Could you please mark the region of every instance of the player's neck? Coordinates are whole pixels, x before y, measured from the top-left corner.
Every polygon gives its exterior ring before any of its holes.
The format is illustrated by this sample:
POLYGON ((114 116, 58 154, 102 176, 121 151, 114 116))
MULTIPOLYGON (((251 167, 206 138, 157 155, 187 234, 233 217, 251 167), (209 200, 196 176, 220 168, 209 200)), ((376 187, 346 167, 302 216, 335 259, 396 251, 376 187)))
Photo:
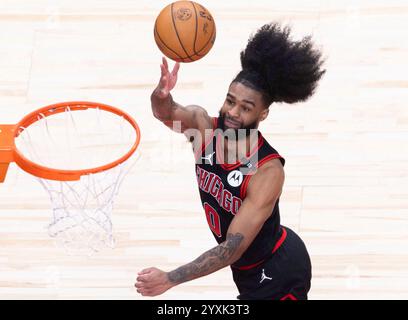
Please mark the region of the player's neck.
POLYGON ((234 139, 223 139, 224 143, 222 144, 224 149, 224 158, 226 163, 231 164, 235 163, 248 155, 256 146, 258 142, 258 130, 251 130, 251 134, 244 138, 238 139, 232 140, 234 139))

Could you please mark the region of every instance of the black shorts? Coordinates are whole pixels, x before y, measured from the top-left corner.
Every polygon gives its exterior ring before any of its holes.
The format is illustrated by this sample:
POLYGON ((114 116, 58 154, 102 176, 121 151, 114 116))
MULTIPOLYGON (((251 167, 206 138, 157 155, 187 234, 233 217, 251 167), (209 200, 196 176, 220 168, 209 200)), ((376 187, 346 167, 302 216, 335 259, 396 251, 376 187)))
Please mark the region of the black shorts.
POLYGON ((282 244, 269 258, 259 265, 248 270, 240 270, 232 268, 234 281, 240 293, 237 299, 248 300, 283 300, 287 299, 298 300, 306 300, 311 284, 311 263, 309 255, 303 242, 297 234, 287 227, 283 227, 286 231, 286 238, 282 244))

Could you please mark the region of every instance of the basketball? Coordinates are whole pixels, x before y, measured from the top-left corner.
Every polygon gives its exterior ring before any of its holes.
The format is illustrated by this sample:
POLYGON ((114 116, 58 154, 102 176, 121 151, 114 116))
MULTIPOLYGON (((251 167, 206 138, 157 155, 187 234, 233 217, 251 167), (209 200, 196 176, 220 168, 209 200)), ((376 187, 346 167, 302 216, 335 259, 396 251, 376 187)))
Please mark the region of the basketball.
POLYGON ((178 62, 191 62, 196 61, 204 57, 210 50, 215 42, 216 34, 216 28, 214 20, 210 12, 204 6, 192 1, 177 1, 166 6, 159 14, 156 19, 154 27, 154 36, 156 44, 162 53, 167 57, 178 62))

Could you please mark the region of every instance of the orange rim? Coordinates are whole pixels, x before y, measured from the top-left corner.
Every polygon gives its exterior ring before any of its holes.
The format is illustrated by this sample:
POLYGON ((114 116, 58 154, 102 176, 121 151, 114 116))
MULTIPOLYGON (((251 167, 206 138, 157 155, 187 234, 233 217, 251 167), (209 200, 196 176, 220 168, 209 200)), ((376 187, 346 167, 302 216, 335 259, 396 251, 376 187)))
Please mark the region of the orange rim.
POLYGON ((20 168, 29 173, 38 177, 46 179, 64 181, 70 181, 79 180, 83 175, 92 174, 108 170, 122 163, 131 157, 136 150, 140 142, 140 130, 138 125, 132 117, 120 109, 104 104, 92 102, 74 101, 76 102, 64 102, 50 105, 37 110, 27 115, 19 122, 15 125, 0 125, 0 137, 3 142, 0 146, 0 182, 4 181, 8 166, 10 162, 15 162, 20 168), (103 166, 93 168, 78 170, 63 170, 50 168, 36 164, 22 155, 16 147, 14 139, 20 135, 23 130, 42 118, 65 112, 68 107, 71 111, 86 110, 90 108, 103 110, 117 115, 122 117, 132 125, 136 132, 136 140, 129 151, 119 159, 103 166))

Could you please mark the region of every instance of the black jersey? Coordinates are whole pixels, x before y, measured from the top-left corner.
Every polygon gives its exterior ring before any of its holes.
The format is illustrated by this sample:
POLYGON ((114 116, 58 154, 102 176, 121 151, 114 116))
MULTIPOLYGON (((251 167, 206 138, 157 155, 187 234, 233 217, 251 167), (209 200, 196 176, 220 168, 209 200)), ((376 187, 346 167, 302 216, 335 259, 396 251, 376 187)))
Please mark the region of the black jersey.
MULTIPOLYGON (((232 220, 237 213, 246 196, 246 189, 255 170, 270 160, 278 158, 284 166, 285 161, 274 148, 272 148, 259 131, 257 144, 246 157, 234 164, 226 164, 222 162, 223 153, 219 142, 222 137, 221 128, 217 118, 213 118, 213 127, 220 130, 213 130, 212 134, 196 153, 196 172, 200 195, 208 224, 218 244, 225 241, 228 228, 232 220)), ((280 226, 279 199, 278 199, 273 210, 256 237, 240 259, 234 263, 233 267, 241 269, 250 268, 257 265, 273 253, 284 240, 286 233, 280 226)))

